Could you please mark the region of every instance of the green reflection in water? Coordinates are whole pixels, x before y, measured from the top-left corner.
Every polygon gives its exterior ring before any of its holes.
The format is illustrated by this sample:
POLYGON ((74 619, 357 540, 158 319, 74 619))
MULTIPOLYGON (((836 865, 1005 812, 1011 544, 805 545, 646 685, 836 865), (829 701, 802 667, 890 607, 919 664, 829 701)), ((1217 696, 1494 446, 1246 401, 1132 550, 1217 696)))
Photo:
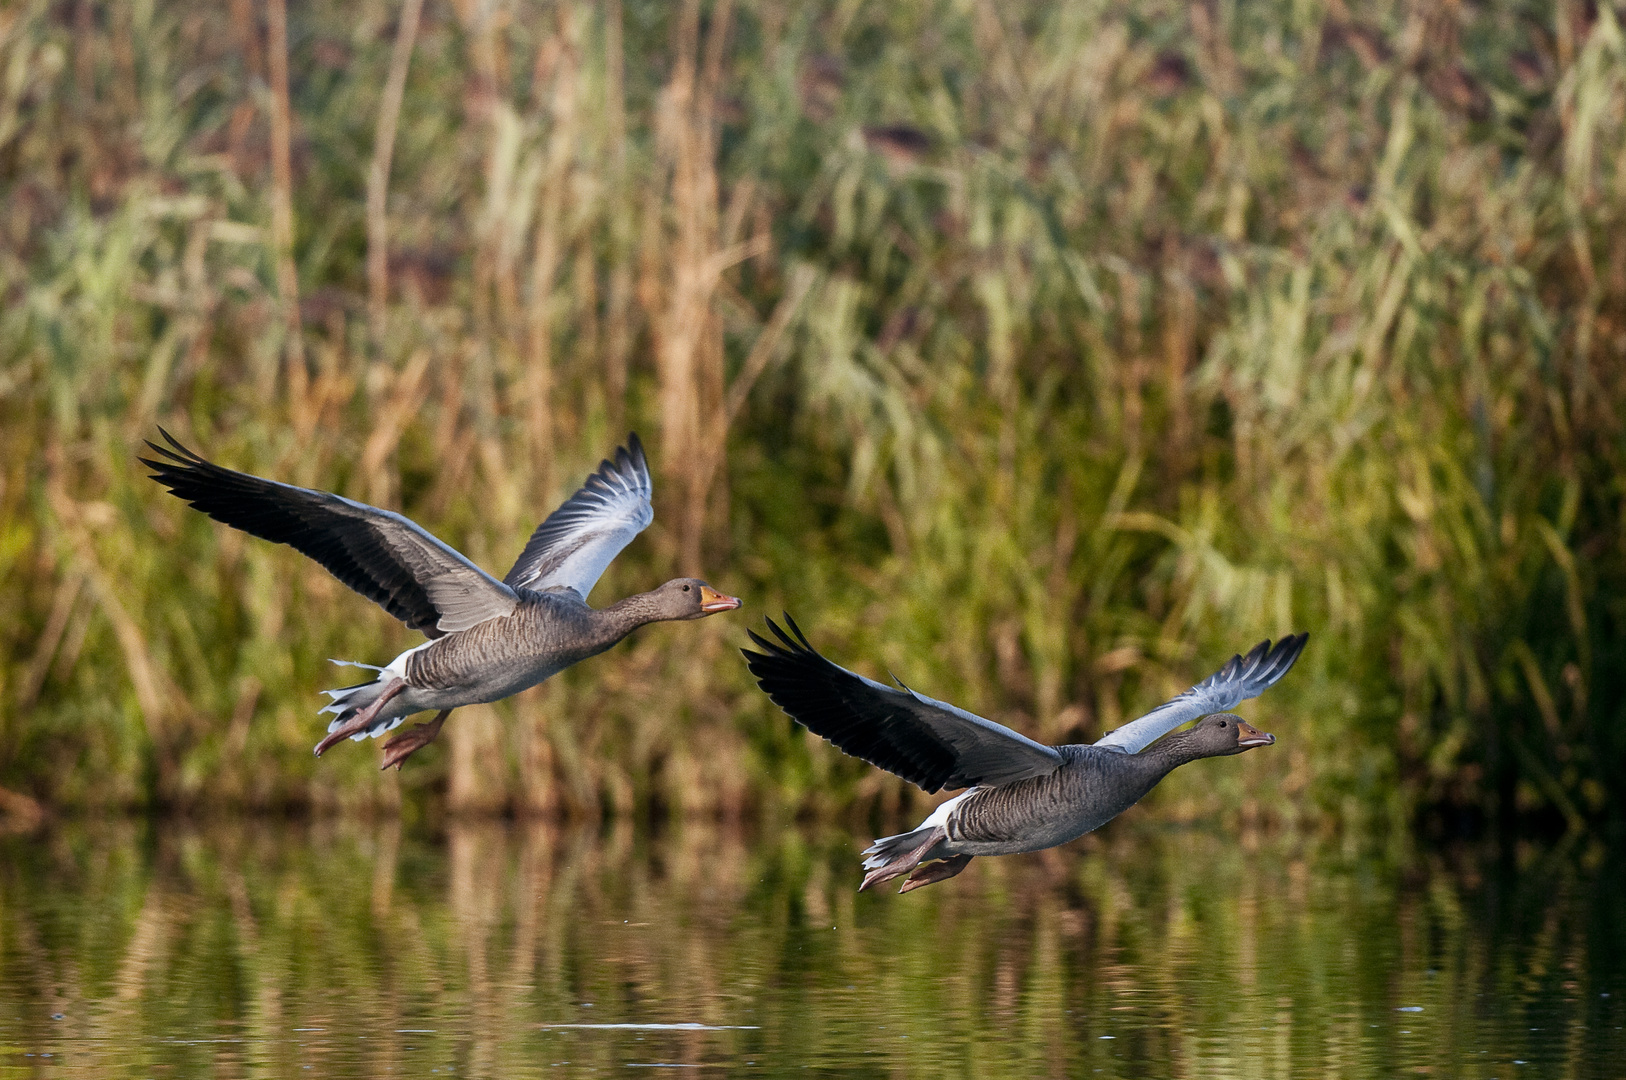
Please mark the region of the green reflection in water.
POLYGON ((615 828, 477 823, 418 838, 389 823, 113 823, 68 823, 41 834, 0 839, 0 1076, 301 1076, 559 1076, 669 1064, 735 1075, 1168 1077, 1617 1077, 1626 1074, 1626 942, 1619 864, 1599 851, 1526 854, 1504 869, 1425 856, 1400 866, 1296 841, 1116 823, 1108 836, 1037 856, 979 861, 957 880, 909 896, 856 894, 858 836, 810 826, 762 835, 691 825, 651 835, 615 828))

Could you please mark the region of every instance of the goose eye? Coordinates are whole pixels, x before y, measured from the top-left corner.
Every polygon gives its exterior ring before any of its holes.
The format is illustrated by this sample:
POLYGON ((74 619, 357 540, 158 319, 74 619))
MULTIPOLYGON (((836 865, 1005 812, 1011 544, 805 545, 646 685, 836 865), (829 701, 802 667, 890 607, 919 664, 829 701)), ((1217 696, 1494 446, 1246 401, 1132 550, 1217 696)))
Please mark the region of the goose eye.
POLYGON ((687 585, 683 585, 683 591, 688 592, 686 591, 691 591, 691 586, 687 585))
POLYGON ((1223 729, 1227 726, 1227 722, 1223 720, 1219 720, 1218 726, 1223 729))

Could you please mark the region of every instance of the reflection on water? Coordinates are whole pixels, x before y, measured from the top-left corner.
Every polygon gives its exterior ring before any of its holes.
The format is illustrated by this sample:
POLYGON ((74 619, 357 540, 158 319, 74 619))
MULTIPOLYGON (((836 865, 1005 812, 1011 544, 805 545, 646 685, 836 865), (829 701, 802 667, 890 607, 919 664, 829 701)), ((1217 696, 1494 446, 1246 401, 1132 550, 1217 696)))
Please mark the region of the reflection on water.
POLYGON ((0 1074, 150 1077, 267 1075, 524 1077, 671 1065, 741 1075, 943 1076, 1262 1077, 1618 1077, 1626 1074, 1626 936, 1619 862, 1592 849, 1527 854, 1507 868, 1422 856, 1402 866, 1282 838, 1243 844, 1230 835, 1117 822, 1106 836, 1043 855, 979 860, 959 879, 906 896, 855 894, 862 837, 806 825, 756 834, 691 825, 647 835, 624 828, 459 823, 440 835, 406 836, 395 823, 259 823, 217 825, 84 822, 0 840, 0 1074))

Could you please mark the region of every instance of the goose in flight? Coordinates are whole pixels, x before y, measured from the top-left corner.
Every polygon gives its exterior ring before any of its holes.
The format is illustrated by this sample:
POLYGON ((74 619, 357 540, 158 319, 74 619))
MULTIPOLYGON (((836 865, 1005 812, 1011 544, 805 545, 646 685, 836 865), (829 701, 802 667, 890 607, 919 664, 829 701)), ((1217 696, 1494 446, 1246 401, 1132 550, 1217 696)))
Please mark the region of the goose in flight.
POLYGON ((1309 635, 1290 635, 1273 646, 1267 640, 1177 697, 1092 744, 1048 746, 950 704, 925 697, 903 685, 889 687, 837 666, 815 650, 788 614, 789 633, 768 619, 777 642, 747 631, 760 652, 742 651, 761 688, 793 719, 847 753, 892 772, 931 793, 943 789, 969 789, 939 805, 914 831, 878 839, 867 849, 861 890, 908 873, 901 893, 958 875, 974 856, 1030 852, 1064 844, 1103 825, 1140 800, 1174 768, 1200 758, 1238 754, 1276 741, 1225 710, 1262 693, 1293 667, 1309 635), (1171 734, 1175 728, 1200 717, 1191 729, 1171 734))
POLYGON ((497 701, 534 685, 578 662, 608 649, 637 628, 655 621, 696 619, 740 607, 741 600, 719 593, 699 579, 679 578, 601 609, 590 608, 585 600, 609 563, 652 521, 652 484, 642 445, 635 433, 535 530, 507 577, 500 582, 408 518, 326 492, 300 488, 224 468, 203 459, 160 428, 168 447, 148 442, 158 459, 140 459, 171 492, 214 519, 266 540, 287 544, 321 564, 339 580, 430 639, 384 665, 350 664, 379 672, 370 682, 324 692, 333 700, 321 712, 335 715, 314 751, 318 756, 344 738, 378 737, 419 711, 439 710, 432 722, 417 725, 383 744, 385 770, 434 740, 450 712, 458 706, 497 701))

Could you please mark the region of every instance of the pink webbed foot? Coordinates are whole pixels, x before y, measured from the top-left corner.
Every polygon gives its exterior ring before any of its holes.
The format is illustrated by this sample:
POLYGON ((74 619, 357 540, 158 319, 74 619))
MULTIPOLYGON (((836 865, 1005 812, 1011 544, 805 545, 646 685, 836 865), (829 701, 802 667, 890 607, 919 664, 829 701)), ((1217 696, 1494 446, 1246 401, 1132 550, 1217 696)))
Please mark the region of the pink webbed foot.
POLYGON ((435 740, 444 722, 452 710, 441 710, 433 721, 423 724, 418 724, 388 740, 383 746, 384 754, 381 771, 394 767, 398 770, 405 759, 418 750, 435 740))
POLYGON ((968 855, 958 855, 939 861, 933 862, 916 870, 902 886, 899 890, 900 894, 934 883, 954 877, 964 870, 974 856, 968 855))

